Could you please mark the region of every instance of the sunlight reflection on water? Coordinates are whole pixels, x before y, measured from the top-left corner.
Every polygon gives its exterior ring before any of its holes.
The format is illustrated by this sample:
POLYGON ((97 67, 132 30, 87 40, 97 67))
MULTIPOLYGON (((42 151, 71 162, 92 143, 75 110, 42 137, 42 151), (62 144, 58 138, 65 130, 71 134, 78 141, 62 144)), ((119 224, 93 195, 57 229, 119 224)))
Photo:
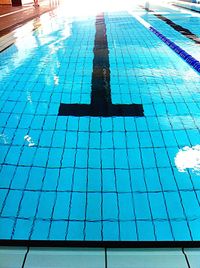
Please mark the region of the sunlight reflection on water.
POLYGON ((175 157, 175 164, 179 172, 186 172, 187 169, 190 169, 197 174, 200 175, 200 145, 197 145, 192 147, 186 146, 179 150, 175 157))

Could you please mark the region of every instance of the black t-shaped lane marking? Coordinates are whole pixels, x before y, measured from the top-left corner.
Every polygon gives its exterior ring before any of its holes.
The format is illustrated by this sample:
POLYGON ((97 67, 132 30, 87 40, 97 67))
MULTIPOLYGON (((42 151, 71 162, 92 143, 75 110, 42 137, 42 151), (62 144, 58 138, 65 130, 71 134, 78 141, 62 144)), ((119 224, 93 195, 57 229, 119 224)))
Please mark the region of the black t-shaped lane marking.
POLYGON ((67 104, 61 103, 59 109, 58 115, 63 116, 69 116, 67 115, 78 116, 108 117, 115 116, 144 116, 143 110, 143 106, 140 104, 123 105, 119 104, 112 104, 111 100, 110 77, 110 72, 109 55, 108 44, 107 40, 105 19, 103 14, 101 14, 96 16, 96 30, 93 53, 94 51, 93 68, 92 79, 91 104, 67 104))

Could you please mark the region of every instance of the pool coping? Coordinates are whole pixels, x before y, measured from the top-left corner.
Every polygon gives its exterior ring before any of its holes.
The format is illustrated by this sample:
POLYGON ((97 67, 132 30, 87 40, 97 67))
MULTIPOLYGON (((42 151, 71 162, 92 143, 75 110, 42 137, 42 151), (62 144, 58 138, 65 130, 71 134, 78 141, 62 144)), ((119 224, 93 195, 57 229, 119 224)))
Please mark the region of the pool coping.
POLYGON ((104 248, 169 248, 167 247, 174 248, 199 248, 200 246, 200 241, 85 241, 73 240, 69 241, 63 240, 7 240, 1 239, 0 242, 0 246, 14 246, 37 247, 81 247, 104 248))

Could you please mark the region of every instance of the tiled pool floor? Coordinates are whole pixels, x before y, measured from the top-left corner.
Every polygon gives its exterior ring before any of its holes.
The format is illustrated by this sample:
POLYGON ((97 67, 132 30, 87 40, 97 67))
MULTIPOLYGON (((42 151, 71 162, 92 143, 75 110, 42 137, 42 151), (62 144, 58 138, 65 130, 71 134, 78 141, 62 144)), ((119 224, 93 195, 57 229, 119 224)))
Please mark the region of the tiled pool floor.
MULTIPOLYGON (((0 113, 1 142, 0 151, 0 236, 1 240, 96 241, 130 241, 134 242, 155 241, 200 241, 200 179, 199 175, 200 143, 199 127, 200 117, 199 95, 200 75, 141 22, 145 20, 188 52, 200 60, 199 47, 151 14, 146 12, 139 6, 134 6, 128 11, 107 11, 98 15, 78 16, 66 14, 62 7, 37 19, 37 29, 20 36, 13 45, 0 53, 0 113), (62 103, 65 108, 61 113, 62 103)), ((172 14, 178 23, 182 15, 177 11, 172 14)), ((199 23, 199 16, 194 19, 199 23)), ((23 32, 23 27, 18 30, 23 32)))

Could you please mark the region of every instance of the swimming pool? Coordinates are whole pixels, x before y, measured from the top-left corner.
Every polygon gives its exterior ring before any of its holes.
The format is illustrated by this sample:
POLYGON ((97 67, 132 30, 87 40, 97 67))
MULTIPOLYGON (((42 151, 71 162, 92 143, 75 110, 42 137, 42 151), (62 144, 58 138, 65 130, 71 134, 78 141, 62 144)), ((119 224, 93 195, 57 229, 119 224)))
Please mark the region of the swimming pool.
MULTIPOLYGON (((87 17, 66 17, 55 11, 54 16, 44 15, 50 22, 50 27, 43 24, 35 31, 28 34, 0 54, 1 63, 0 86, 1 167, 0 172, 0 236, 1 240, 90 241, 130 241, 135 242, 154 241, 200 241, 200 180, 199 166, 200 145, 199 124, 200 120, 199 91, 200 76, 197 72, 138 20, 138 16, 150 23, 166 36, 174 41, 185 50, 193 47, 192 53, 198 59, 198 47, 162 21, 139 6, 130 11, 107 12, 87 17)), ((176 22, 182 17, 176 11, 176 22)))

